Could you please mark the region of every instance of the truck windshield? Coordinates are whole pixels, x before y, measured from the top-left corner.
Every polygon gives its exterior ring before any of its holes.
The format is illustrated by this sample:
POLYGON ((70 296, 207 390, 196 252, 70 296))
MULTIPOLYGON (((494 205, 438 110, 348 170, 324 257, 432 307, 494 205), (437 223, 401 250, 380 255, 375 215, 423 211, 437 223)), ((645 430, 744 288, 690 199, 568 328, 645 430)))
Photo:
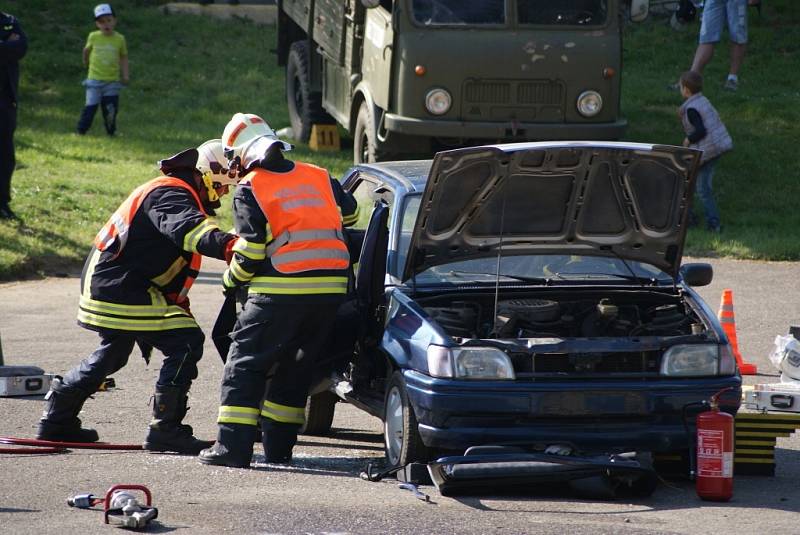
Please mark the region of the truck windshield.
MULTIPOLYGON (((412 15, 416 23, 428 26, 451 25, 493 25, 504 24, 506 20, 505 0, 412 0, 412 15)), ((552 0, 552 4, 557 4, 557 0, 552 0)))
POLYGON ((607 0, 516 0, 518 23, 526 25, 570 25, 593 26, 605 24, 607 13, 607 0))

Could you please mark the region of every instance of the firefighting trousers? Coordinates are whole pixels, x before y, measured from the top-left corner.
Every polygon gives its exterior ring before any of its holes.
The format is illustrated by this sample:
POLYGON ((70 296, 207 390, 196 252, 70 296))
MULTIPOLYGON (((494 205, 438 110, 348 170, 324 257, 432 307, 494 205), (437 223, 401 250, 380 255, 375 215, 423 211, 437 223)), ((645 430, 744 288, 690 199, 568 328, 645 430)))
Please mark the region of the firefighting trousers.
POLYGON ((151 346, 165 354, 157 382, 157 386, 175 386, 188 389, 198 374, 197 363, 201 359, 203 351, 204 335, 199 328, 184 328, 164 331, 131 333, 102 329, 99 333, 101 339, 99 347, 90 355, 64 375, 63 384, 68 387, 75 388, 90 394, 95 393, 106 377, 116 372, 125 366, 134 348, 135 343, 151 346))
POLYGON ((291 451, 297 439, 297 432, 304 422, 307 395, 311 384, 315 362, 327 344, 335 321, 338 304, 296 304, 274 303, 266 295, 250 295, 231 335, 232 343, 224 370, 221 388, 221 401, 218 419, 219 428, 218 441, 237 457, 248 459, 252 452, 253 438, 261 416, 266 462, 278 462, 291 459, 291 451))

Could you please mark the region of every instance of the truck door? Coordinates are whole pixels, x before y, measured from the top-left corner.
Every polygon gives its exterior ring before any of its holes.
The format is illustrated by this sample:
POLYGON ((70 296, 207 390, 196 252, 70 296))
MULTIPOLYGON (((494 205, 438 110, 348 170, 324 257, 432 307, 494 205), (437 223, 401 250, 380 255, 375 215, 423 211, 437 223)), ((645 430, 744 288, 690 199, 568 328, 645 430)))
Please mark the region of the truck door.
POLYGON ((393 44, 394 37, 392 25, 392 14, 385 6, 391 3, 382 1, 380 6, 367 10, 364 37, 362 66, 363 80, 370 86, 375 104, 385 110, 389 108, 393 44))

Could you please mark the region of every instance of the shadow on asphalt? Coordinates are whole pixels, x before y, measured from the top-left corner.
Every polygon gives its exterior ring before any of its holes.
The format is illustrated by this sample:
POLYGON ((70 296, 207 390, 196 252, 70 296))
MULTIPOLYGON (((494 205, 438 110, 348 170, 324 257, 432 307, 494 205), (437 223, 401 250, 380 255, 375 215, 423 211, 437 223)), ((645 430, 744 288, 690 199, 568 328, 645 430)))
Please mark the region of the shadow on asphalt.
POLYGON ((361 442, 378 443, 383 444, 383 436, 378 433, 371 433, 360 431, 343 428, 334 428, 330 437, 333 438, 343 440, 349 440, 361 442))
POLYGON ((370 458, 336 457, 304 456, 294 455, 291 465, 272 464, 266 463, 265 457, 260 454, 254 454, 252 466, 253 470, 320 475, 351 477, 359 474, 370 458))
POLYGON ((381 451, 385 448, 378 446, 358 444, 346 444, 334 442, 319 442, 300 439, 297 444, 299 446, 315 447, 334 448, 342 448, 356 450, 381 451))

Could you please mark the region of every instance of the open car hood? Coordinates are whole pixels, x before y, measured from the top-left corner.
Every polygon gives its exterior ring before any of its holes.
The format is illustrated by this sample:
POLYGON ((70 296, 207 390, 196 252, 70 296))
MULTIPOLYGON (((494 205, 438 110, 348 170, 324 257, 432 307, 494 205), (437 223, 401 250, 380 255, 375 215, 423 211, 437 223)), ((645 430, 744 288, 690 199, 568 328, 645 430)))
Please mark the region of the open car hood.
POLYGON ((686 218, 694 190, 694 182, 701 152, 683 147, 613 142, 542 142, 475 147, 437 153, 434 158, 413 233, 403 279, 435 266, 472 258, 521 254, 599 255, 644 262, 676 277, 680 265, 686 230, 686 218))

